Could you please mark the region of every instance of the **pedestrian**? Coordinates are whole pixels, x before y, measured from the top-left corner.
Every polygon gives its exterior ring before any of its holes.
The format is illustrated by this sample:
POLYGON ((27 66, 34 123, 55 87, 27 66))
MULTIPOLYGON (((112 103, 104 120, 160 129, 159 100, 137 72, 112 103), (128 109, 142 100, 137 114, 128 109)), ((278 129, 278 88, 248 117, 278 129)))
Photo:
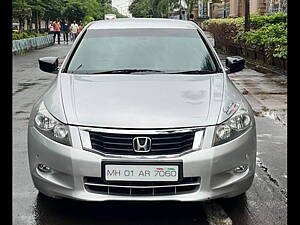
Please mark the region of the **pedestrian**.
POLYGON ((78 30, 78 34, 82 31, 84 27, 82 23, 80 23, 78 30))
POLYGON ((180 14, 180 19, 182 20, 186 20, 186 18, 185 11, 181 11, 183 12, 180 14))
POLYGON ((60 32, 61 26, 59 21, 58 19, 53 22, 54 34, 53 38, 54 40, 54 44, 55 42, 55 38, 57 34, 58 40, 58 44, 60 44, 60 32))
POLYGON ((54 29, 52 23, 53 22, 50 22, 49 27, 49 34, 54 34, 54 29))
POLYGON ((77 21, 73 21, 73 22, 70 26, 71 41, 72 41, 74 42, 77 36, 78 31, 78 27, 79 28, 77 23, 75 22, 77 21))
POLYGON ((189 21, 191 21, 198 25, 198 24, 194 19, 194 15, 193 14, 190 14, 189 18, 190 17, 189 21))
POLYGON ((65 21, 63 21, 62 23, 62 27, 61 25, 62 29, 64 42, 67 42, 68 44, 68 39, 69 27, 68 23, 65 21))

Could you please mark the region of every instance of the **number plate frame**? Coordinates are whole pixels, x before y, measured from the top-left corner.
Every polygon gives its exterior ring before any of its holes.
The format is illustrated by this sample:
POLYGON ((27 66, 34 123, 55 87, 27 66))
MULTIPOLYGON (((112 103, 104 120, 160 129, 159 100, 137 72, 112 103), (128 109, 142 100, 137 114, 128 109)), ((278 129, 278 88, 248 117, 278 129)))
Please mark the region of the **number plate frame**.
POLYGON ((150 184, 148 183, 155 184, 177 184, 181 182, 183 178, 183 161, 177 162, 172 161, 168 162, 169 161, 163 162, 158 162, 148 161, 142 162, 128 161, 124 162, 120 161, 102 161, 101 166, 101 177, 103 182, 111 184, 121 184, 119 183, 132 185, 137 184, 150 184), (151 166, 155 165, 159 166, 159 165, 163 166, 168 165, 174 166, 178 166, 178 181, 118 181, 106 180, 105 171, 105 166, 108 165, 140 165, 147 166, 147 165, 151 166))

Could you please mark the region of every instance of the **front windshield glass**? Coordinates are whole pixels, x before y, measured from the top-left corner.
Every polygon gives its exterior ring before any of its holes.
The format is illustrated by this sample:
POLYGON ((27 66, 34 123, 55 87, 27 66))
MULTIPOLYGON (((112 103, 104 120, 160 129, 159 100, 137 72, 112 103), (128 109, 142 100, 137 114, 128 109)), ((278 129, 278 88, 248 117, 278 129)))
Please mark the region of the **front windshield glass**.
POLYGON ((87 30, 87 32, 81 41, 70 62, 67 69, 67 73, 77 73, 86 74, 117 70, 154 70, 158 72, 195 71, 201 71, 216 72, 217 68, 207 48, 196 29, 158 29, 151 28, 147 29, 101 29, 87 30))

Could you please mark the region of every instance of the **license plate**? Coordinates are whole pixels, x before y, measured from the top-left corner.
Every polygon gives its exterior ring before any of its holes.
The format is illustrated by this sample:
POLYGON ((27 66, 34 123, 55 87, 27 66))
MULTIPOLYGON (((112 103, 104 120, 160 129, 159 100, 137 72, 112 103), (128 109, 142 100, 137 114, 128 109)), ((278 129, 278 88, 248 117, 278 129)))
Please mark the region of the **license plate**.
POLYGON ((108 181, 178 181, 179 173, 179 165, 120 165, 106 164, 105 167, 105 179, 108 181))

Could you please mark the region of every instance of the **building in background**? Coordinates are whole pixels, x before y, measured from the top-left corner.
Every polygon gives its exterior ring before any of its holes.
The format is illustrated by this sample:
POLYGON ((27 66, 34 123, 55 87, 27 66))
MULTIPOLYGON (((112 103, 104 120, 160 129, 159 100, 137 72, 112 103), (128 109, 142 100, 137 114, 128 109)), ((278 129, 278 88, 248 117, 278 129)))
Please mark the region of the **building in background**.
MULTIPOLYGON (((237 17, 244 16, 245 14, 245 0, 230 0, 230 12, 229 17, 237 17)), ((264 15, 266 12, 266 0, 250 0, 250 14, 264 15)))
POLYGON ((229 17, 230 11, 230 0, 222 0, 221 2, 217 3, 213 3, 213 1, 211 0, 198 0, 198 2, 192 12, 193 13, 195 18, 197 18, 199 22, 210 18, 225 18, 229 17))
MULTIPOLYGON (((211 18, 227 18, 231 17, 232 18, 245 16, 245 0, 221 0, 221 2, 215 3, 211 0, 198 0, 195 6, 191 12, 194 16, 195 20, 200 23, 205 20, 211 18)), ((287 0, 250 0, 250 14, 262 15, 274 13, 279 12, 287 12, 287 0)), ((169 18, 179 19, 182 18, 182 11, 187 11, 187 5, 185 0, 180 0, 181 4, 180 8, 174 9, 170 14, 169 18)), ((118 1, 114 0, 112 1, 118 1)))
POLYGON ((113 7, 117 9, 119 13, 123 15, 131 18, 132 16, 132 15, 129 11, 129 7, 131 4, 133 0, 112 0, 112 7, 113 7))
POLYGON ((266 0, 266 13, 269 14, 275 13, 278 12, 287 12, 287 0, 266 0))
POLYGON ((206 1, 198 1, 198 17, 202 19, 206 19, 209 18, 210 13, 210 9, 209 5, 211 4, 210 1, 204 2, 206 1))
MULTIPOLYGON (((250 13, 259 15, 270 14, 278 12, 287 12, 287 0, 250 0, 250 13)), ((245 14, 245 0, 230 0, 230 17, 235 17, 244 16, 245 14)))

